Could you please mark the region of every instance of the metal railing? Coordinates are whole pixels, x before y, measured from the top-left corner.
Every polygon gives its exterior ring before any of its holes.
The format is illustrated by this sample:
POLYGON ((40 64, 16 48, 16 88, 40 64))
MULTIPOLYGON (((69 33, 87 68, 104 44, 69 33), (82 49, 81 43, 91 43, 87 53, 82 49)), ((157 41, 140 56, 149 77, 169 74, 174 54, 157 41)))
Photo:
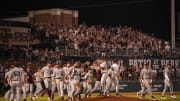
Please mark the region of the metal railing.
POLYGON ((163 51, 163 53, 159 53, 161 52, 157 50, 158 51, 147 50, 147 49, 131 50, 126 49, 120 50, 103 50, 99 49, 95 51, 93 51, 88 48, 72 49, 74 48, 64 47, 66 48, 61 48, 60 47, 59 52, 63 53, 64 56, 78 56, 93 57, 97 57, 101 56, 106 57, 117 56, 132 57, 141 57, 139 58, 148 57, 165 57, 178 56, 177 54, 176 56, 176 52, 175 50, 163 51))

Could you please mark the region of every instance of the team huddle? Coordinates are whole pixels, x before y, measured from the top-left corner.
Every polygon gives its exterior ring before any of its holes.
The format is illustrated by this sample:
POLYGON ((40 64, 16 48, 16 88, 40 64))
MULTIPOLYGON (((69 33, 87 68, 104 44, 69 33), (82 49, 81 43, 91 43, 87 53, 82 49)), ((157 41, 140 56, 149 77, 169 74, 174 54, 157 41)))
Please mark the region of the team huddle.
MULTIPOLYGON (((17 65, 12 65, 8 72, 5 75, 6 83, 9 87, 10 88, 5 94, 6 101, 20 101, 20 96, 22 93, 24 101, 26 101, 27 97, 27 92, 29 92, 29 96, 30 100, 35 100, 38 96, 42 96, 46 93, 48 96, 48 101, 54 101, 54 94, 57 89, 59 100, 59 101, 63 101, 64 99, 64 95, 67 94, 68 98, 69 101, 73 101, 75 100, 79 101, 82 97, 81 98, 81 94, 84 94, 84 98, 90 97, 92 93, 96 91, 96 90, 99 91, 99 95, 106 96, 110 96, 112 91, 113 93, 115 89, 116 96, 120 96, 119 91, 119 82, 121 79, 121 75, 120 75, 122 70, 119 65, 118 60, 116 58, 110 66, 103 58, 101 58, 91 63, 93 64, 88 64, 86 68, 85 67, 83 63, 77 62, 72 63, 68 62, 64 64, 60 63, 57 63, 53 64, 49 61, 45 67, 39 68, 38 69, 36 73, 32 73, 31 66, 27 66, 26 70, 25 70, 21 67, 17 65), (33 91, 34 86, 36 87, 35 91, 33 91), (93 84, 94 82, 94 86, 92 86, 93 84)), ((144 67, 141 71, 140 76, 140 80, 141 88, 142 88, 138 93, 139 96, 140 94, 140 98, 144 98, 144 95, 148 92, 152 97, 152 99, 155 99, 152 93, 151 87, 152 81, 151 71, 147 62, 146 64, 145 62, 144 67)), ((176 97, 173 93, 173 88, 171 76, 171 67, 172 66, 168 65, 165 68, 164 73, 165 81, 164 79, 165 86, 162 95, 161 99, 165 99, 164 95, 168 86, 170 89, 172 98, 176 98, 176 97)))

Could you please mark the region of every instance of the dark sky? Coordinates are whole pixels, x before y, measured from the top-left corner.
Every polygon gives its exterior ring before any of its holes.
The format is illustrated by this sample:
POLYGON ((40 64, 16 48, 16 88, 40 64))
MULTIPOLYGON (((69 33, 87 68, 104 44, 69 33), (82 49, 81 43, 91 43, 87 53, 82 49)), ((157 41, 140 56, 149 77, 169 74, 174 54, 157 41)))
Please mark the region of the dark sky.
MULTIPOLYGON (((6 0, 5 2, 1 3, 0 4, 0 16, 1 18, 9 16, 23 14, 27 14, 26 12, 29 10, 41 9, 54 8, 58 8, 75 9, 79 10, 79 21, 81 24, 84 20, 87 24, 93 24, 98 25, 96 24, 111 25, 125 25, 132 26, 135 28, 140 29, 143 31, 156 34, 158 36, 162 36, 168 38, 170 38, 170 0, 102 0, 51 0, 6 0)), ((176 0, 176 12, 180 10, 180 0, 176 0)))

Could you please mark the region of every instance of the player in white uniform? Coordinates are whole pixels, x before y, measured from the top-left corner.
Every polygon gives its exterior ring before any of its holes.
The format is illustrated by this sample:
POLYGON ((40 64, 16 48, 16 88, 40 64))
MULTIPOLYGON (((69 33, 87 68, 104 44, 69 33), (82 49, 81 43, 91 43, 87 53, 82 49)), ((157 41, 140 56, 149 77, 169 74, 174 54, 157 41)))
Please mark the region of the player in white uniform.
POLYGON ((72 67, 70 63, 67 63, 65 67, 63 69, 65 73, 65 85, 67 86, 65 86, 67 90, 68 100, 71 100, 72 96, 72 92, 71 83, 72 80, 71 75, 73 69, 73 65, 72 67))
POLYGON ((143 79, 141 77, 139 77, 139 83, 140 83, 141 90, 140 90, 137 92, 137 96, 142 95, 144 97, 147 92, 147 89, 145 89, 145 85, 144 86, 143 79), (145 89, 145 90, 144 89, 145 89))
POLYGON ((115 59, 113 64, 112 65, 110 69, 111 69, 112 73, 111 77, 112 79, 112 83, 113 87, 111 88, 115 88, 116 92, 116 95, 119 95, 119 81, 121 77, 120 76, 120 68, 119 70, 120 67, 118 63, 118 61, 119 60, 115 59))
MULTIPOLYGON (((149 67, 149 63, 145 63, 144 67, 141 72, 140 77, 142 80, 143 85, 144 83, 144 88, 142 88, 142 92, 146 92, 145 91, 146 88, 148 92, 152 99, 153 100, 155 100, 155 98, 152 94, 152 90, 151 86, 152 82, 152 72, 150 68, 149 67)), ((143 98, 143 93, 141 93, 141 97, 139 98, 143 98)))
POLYGON ((51 66, 51 62, 48 62, 46 66, 44 66, 41 70, 43 80, 46 88, 46 92, 48 95, 48 100, 51 101, 51 97, 50 99, 51 95, 51 91, 52 83, 51 76, 53 72, 53 70, 51 66))
POLYGON ((75 62, 74 67, 72 71, 72 75, 71 73, 72 78, 71 85, 72 89, 72 93, 73 97, 72 100, 74 100, 74 97, 78 99, 76 100, 80 100, 80 90, 81 86, 80 83, 81 75, 82 71, 79 64, 77 62, 76 64, 75 62))
POLYGON ((82 86, 82 93, 85 94, 87 90, 87 84, 85 78, 85 76, 88 70, 87 71, 84 64, 82 64, 81 67, 82 72, 81 73, 81 78, 80 83, 82 86))
POLYGON ((15 66, 10 73, 10 74, 8 82, 10 82, 11 88, 11 101, 16 100, 16 101, 20 101, 20 97, 22 85, 22 80, 25 81, 24 78, 25 80, 24 75, 24 70, 23 69, 18 67, 19 66, 15 66), (16 93, 16 97, 15 95, 16 93))
POLYGON ((141 95, 144 96, 145 96, 146 92, 147 94, 147 88, 146 90, 145 87, 145 86, 142 79, 140 78, 139 77, 139 81, 141 88, 142 89, 137 92, 137 96, 141 95), (144 92, 144 88, 145 90, 144 92))
POLYGON ((90 68, 87 73, 85 75, 84 79, 87 86, 87 89, 85 93, 85 97, 89 97, 91 95, 92 89, 93 75, 92 70, 90 68))
POLYGON ((52 79, 53 83, 54 83, 52 88, 51 97, 52 101, 54 100, 54 93, 56 88, 57 88, 59 99, 59 101, 62 101, 64 98, 64 88, 63 90, 64 82, 64 76, 65 74, 63 69, 61 65, 57 64, 56 63, 53 70, 52 79))
POLYGON ((110 93, 110 91, 112 84, 112 76, 113 72, 112 74, 113 71, 110 69, 112 68, 108 69, 107 75, 108 73, 108 75, 105 81, 106 84, 105 87, 104 95, 108 96, 112 95, 110 93))
POLYGON ((40 72, 41 69, 39 67, 36 73, 34 73, 34 80, 36 87, 36 88, 33 99, 37 98, 41 91, 43 90, 41 82, 42 82, 41 75, 41 70, 40 72))
POLYGON ((100 66, 99 64, 100 67, 102 76, 101 77, 101 89, 103 94, 105 94, 106 82, 106 80, 108 76, 108 70, 106 61, 103 59, 100 60, 100 66))
POLYGON ((6 92, 4 98, 5 96, 6 101, 9 101, 9 97, 11 93, 10 84, 8 81, 9 76, 10 78, 10 73, 14 66, 12 65, 9 69, 9 71, 5 73, 5 83, 6 87, 8 90, 6 92))
POLYGON ((173 71, 172 72, 172 67, 169 63, 166 67, 165 65, 164 75, 164 79, 165 77, 164 82, 164 90, 163 90, 161 99, 166 99, 166 97, 164 97, 166 91, 169 86, 170 89, 171 98, 176 98, 175 94, 174 96, 173 88, 172 77, 171 78, 173 71))

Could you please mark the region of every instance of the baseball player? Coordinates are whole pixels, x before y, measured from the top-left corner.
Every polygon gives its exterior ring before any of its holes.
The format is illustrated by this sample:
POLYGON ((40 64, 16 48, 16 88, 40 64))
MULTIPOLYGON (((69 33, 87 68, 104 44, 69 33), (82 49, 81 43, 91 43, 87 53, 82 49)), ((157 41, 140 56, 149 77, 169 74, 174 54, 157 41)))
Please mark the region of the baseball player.
POLYGON ((137 92, 137 96, 142 95, 144 97, 147 92, 147 88, 146 90, 143 82, 141 81, 144 81, 140 78, 139 77, 139 81, 141 88, 141 90, 137 92), (145 88, 145 92, 144 90, 145 88))
POLYGON ((69 101, 72 97, 72 93, 71 90, 72 92, 71 86, 71 82, 72 78, 71 77, 71 73, 73 69, 73 65, 72 67, 70 63, 67 63, 65 67, 63 67, 63 69, 65 73, 65 82, 67 91, 68 99, 69 101))
POLYGON ((86 83, 87 87, 87 91, 85 93, 85 97, 89 97, 91 95, 92 89, 93 75, 92 70, 90 68, 87 73, 85 75, 84 79, 86 83))
POLYGON ((108 76, 107 72, 108 72, 107 64, 105 60, 103 59, 101 59, 100 62, 101 74, 102 74, 101 79, 101 85, 102 93, 105 94, 106 82, 106 80, 108 76))
POLYGON ((110 69, 111 69, 112 75, 111 74, 113 89, 115 86, 116 91, 116 95, 119 95, 119 83, 120 75, 120 71, 119 67, 120 67, 118 63, 118 59, 115 59, 113 64, 112 65, 110 69))
MULTIPOLYGON (((100 83, 101 79, 101 75, 102 76, 100 67, 98 65, 95 69, 95 76, 94 74, 95 80, 95 84, 93 88, 91 93, 92 93, 96 90, 97 90, 98 87, 101 88, 101 81, 100 83)), ((100 93, 99 95, 101 95, 100 93)), ((100 92, 101 94, 101 91, 100 92)))
MULTIPOLYGON (((152 94, 151 83, 152 85, 152 74, 150 69, 149 68, 149 63, 147 63, 149 62, 145 63, 144 67, 141 72, 140 76, 142 80, 143 85, 144 83, 144 89, 143 87, 142 92, 145 92, 145 88, 146 88, 148 92, 152 99, 153 100, 155 100, 155 98, 152 94)), ((143 93, 141 93, 141 97, 139 98, 143 98, 143 93)))
POLYGON ((62 66, 58 65, 60 64, 55 64, 53 71, 52 78, 53 83, 54 83, 52 88, 51 97, 52 101, 54 100, 54 93, 56 89, 57 88, 59 99, 59 101, 62 101, 64 98, 64 88, 63 90, 64 82, 64 76, 65 74, 63 69, 62 66))
POLYGON ((25 81, 24 72, 25 71, 21 68, 19 68, 16 64, 10 73, 8 82, 10 82, 11 88, 11 101, 16 100, 16 101, 20 101, 20 97, 22 85, 22 81, 25 81), (16 93, 16 98, 15 96, 16 93))
POLYGON ((162 93, 161 99, 166 99, 166 97, 164 97, 166 91, 168 87, 170 88, 171 98, 176 98, 176 97, 173 92, 173 88, 172 79, 171 77, 173 72, 172 71, 172 67, 169 63, 166 67, 165 65, 164 75, 164 79, 165 77, 164 82, 164 89, 162 93))
POLYGON ((76 97, 78 101, 79 99, 80 101, 80 92, 81 84, 80 86, 81 72, 82 72, 81 68, 80 68, 78 63, 76 63, 75 62, 74 67, 72 71, 72 75, 71 73, 72 79, 71 83, 72 91, 72 95, 73 95, 72 99, 73 101, 75 96, 76 97))
POLYGON ((105 81, 106 85, 105 86, 104 95, 110 96, 110 91, 112 84, 112 76, 113 72, 112 74, 113 70, 112 72, 111 68, 109 68, 107 73, 108 75, 105 81))
POLYGON ((39 70, 41 70, 40 66, 35 74, 34 72, 34 80, 36 87, 35 93, 34 94, 33 99, 37 98, 41 91, 43 90, 41 82, 42 82, 41 75, 41 71, 39 70))
POLYGON ((48 61, 47 65, 42 68, 41 71, 41 75, 43 79, 46 89, 46 92, 48 96, 48 100, 51 101, 51 91, 52 83, 51 76, 53 72, 53 69, 51 67, 51 63, 52 62, 48 61))
POLYGON ((25 73, 26 81, 22 87, 24 100, 26 100, 27 96, 27 92, 30 92, 30 101, 32 100, 33 90, 33 80, 34 82, 33 78, 33 74, 31 70, 31 66, 27 66, 27 72, 25 73))
POLYGON ((147 89, 146 90, 143 82, 142 82, 143 81, 142 78, 140 77, 140 73, 142 69, 141 68, 139 73, 138 78, 139 79, 139 82, 141 87, 141 90, 138 91, 137 93, 137 96, 140 96, 141 94, 143 95, 143 98, 147 92, 147 89), (145 91, 143 92, 143 90, 145 89, 145 91), (143 93, 143 94, 142 94, 143 93))
POLYGON ((81 64, 81 67, 80 67, 82 71, 80 77, 81 75, 80 83, 82 86, 82 90, 83 88, 82 93, 85 94, 88 88, 87 87, 87 83, 85 79, 85 76, 88 71, 87 69, 89 68, 87 67, 83 64, 81 64))
POLYGON ((9 71, 8 70, 5 74, 5 85, 7 89, 7 90, 4 97, 5 97, 6 101, 8 101, 9 97, 11 93, 10 84, 8 81, 8 79, 10 75, 10 73, 14 66, 12 66, 14 65, 10 66, 9 71))

